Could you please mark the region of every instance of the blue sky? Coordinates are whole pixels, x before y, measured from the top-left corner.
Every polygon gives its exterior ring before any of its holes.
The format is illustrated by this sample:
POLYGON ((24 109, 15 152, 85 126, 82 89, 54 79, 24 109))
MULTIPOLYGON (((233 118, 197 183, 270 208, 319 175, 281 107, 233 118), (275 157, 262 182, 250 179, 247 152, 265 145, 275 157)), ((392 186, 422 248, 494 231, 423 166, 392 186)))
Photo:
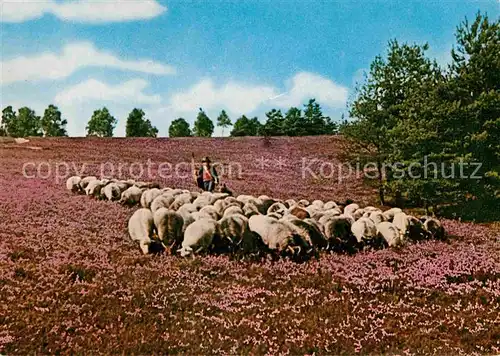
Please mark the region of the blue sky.
POLYGON ((85 126, 94 109, 106 106, 119 121, 114 135, 123 136, 126 117, 134 107, 141 107, 160 131, 160 136, 166 136, 170 122, 182 116, 192 124, 201 105, 214 120, 221 109, 226 109, 233 120, 242 114, 264 118, 264 113, 272 107, 285 109, 291 106, 301 106, 310 97, 316 97, 328 115, 337 120, 346 109, 346 102, 353 93, 354 84, 376 55, 384 52, 388 39, 430 44, 430 55, 443 64, 448 61, 456 27, 466 16, 471 20, 479 9, 495 19, 500 15, 500 2, 496 0, 472 1, 384 1, 380 0, 336 1, 235 1, 213 0, 206 1, 126 0, 93 1, 88 0, 28 2, 20 0, 1 0, 1 106, 31 106, 40 116, 49 103, 58 105, 67 121, 70 135, 80 136, 85 134, 85 126))

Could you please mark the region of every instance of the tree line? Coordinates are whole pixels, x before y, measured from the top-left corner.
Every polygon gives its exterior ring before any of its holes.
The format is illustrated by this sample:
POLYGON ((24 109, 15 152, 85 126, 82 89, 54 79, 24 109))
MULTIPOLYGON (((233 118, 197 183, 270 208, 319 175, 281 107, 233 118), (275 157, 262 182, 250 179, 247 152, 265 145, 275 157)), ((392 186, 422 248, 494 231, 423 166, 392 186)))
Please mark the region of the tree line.
MULTIPOLYGON (((329 117, 324 115, 320 106, 315 99, 310 99, 302 110, 296 107, 292 107, 284 114, 279 110, 273 109, 266 113, 266 121, 262 124, 257 117, 249 118, 245 114, 241 116, 233 123, 224 109, 216 120, 216 125, 222 128, 222 135, 224 135, 224 130, 231 127, 230 136, 286 136, 327 135, 337 133, 338 125, 329 117)), ((34 110, 27 107, 20 108, 17 113, 9 106, 3 109, 0 127, 0 135, 16 137, 39 136, 67 136, 66 126, 68 121, 62 118, 61 111, 55 106, 51 104, 45 111, 43 117, 37 116, 34 110)), ((192 128, 184 118, 179 118, 171 122, 168 131, 169 137, 211 137, 216 126, 201 107, 192 128)), ((147 117, 142 109, 134 108, 128 116, 126 123, 126 137, 157 137, 158 130, 147 117)), ((105 108, 94 111, 86 127, 87 136, 112 137, 118 120, 105 108)))
MULTIPOLYGON (((378 183, 381 204, 385 204, 388 195, 399 204, 406 203, 429 207, 463 204, 475 202, 475 211, 487 214, 492 209, 500 212, 499 200, 500 196, 500 27, 498 19, 492 21, 479 12, 473 22, 464 21, 457 26, 455 35, 456 41, 451 52, 451 61, 445 69, 426 56, 428 45, 402 44, 395 40, 389 42, 386 55, 374 59, 363 83, 357 86, 354 99, 349 105, 349 115, 352 119, 341 124, 340 132, 347 137, 358 147, 354 158, 375 160, 379 178, 378 183)), ((466 210, 461 210, 460 215, 466 214, 466 210)))

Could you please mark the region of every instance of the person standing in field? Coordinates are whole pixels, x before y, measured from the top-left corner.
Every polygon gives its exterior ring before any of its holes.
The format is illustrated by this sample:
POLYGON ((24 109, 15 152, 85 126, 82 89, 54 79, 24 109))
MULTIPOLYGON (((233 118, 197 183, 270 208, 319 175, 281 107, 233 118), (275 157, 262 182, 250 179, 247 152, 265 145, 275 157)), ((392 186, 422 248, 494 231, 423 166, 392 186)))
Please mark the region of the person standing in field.
POLYGON ((202 167, 199 169, 197 179, 198 185, 205 191, 213 192, 216 186, 219 182, 218 174, 214 166, 212 166, 209 157, 202 158, 202 167))

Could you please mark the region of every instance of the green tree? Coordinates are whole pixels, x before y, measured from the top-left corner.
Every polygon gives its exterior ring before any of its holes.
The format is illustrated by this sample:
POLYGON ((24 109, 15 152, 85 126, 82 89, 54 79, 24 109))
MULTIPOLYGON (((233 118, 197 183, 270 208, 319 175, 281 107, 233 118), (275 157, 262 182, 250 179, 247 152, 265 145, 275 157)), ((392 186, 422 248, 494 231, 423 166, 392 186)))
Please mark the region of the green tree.
MULTIPOLYGON (((418 145, 413 143, 420 139, 419 134, 423 132, 430 132, 428 123, 424 122, 415 111, 417 107, 409 102, 417 98, 420 102, 422 98, 415 94, 430 93, 441 75, 437 64, 424 56, 428 46, 401 44, 394 40, 389 42, 386 60, 378 55, 370 66, 370 72, 364 83, 356 88, 356 96, 354 101, 350 104, 349 113, 355 120, 343 127, 343 134, 351 138, 358 148, 359 158, 366 159, 367 155, 374 160, 378 173, 380 203, 385 204, 386 177, 392 183, 393 173, 392 169, 384 173, 384 168, 398 162, 406 166, 413 162, 417 156, 421 159, 423 151, 416 153, 418 145), (407 143, 412 143, 410 149, 407 143)), ((397 195, 402 184, 393 184, 393 190, 397 195)), ((411 181, 407 181, 408 185, 413 186, 411 181)), ((394 183, 402 183, 401 179, 394 183)))
POLYGON ((145 119, 145 112, 141 109, 134 108, 130 113, 127 119, 126 126, 126 137, 157 137, 158 129, 152 125, 149 119, 145 119))
POLYGON ((285 114, 284 127, 284 133, 288 136, 303 136, 307 135, 307 123, 305 119, 302 115, 301 110, 295 107, 291 107, 285 114))
POLYGON ((12 107, 13 106, 8 106, 2 110, 2 121, 0 127, 1 130, 3 135, 8 136, 12 136, 14 128, 15 123, 16 125, 17 118, 16 114, 12 107))
POLYGON ((113 131, 116 125, 117 121, 110 113, 106 107, 95 111, 90 119, 86 128, 88 136, 109 137, 113 137, 113 131))
POLYGON ((184 118, 179 118, 177 119, 172 121, 172 122, 169 128, 169 137, 188 137, 192 136, 192 135, 189 124, 184 118))
POLYGON ((224 136, 224 129, 230 126, 232 126, 232 123, 225 110, 222 110, 220 114, 217 119, 217 126, 222 127, 222 136, 224 136))
POLYGON ((235 123, 231 132, 231 136, 235 137, 240 136, 238 137, 245 136, 257 136, 260 131, 262 126, 257 117, 250 119, 243 114, 241 117, 237 119, 235 123))
POLYGON ((212 121, 200 107, 200 109, 197 118, 194 124, 194 135, 198 137, 211 137, 214 131, 214 125, 212 121))
POLYGON ((272 109, 272 110, 266 113, 267 120, 262 126, 260 134, 266 136, 281 136, 285 134, 284 129, 285 131, 284 124, 285 120, 281 111, 281 110, 272 109))
POLYGON ((67 124, 67 120, 62 118, 61 113, 57 107, 51 104, 45 109, 44 114, 41 120, 41 125, 44 136, 49 137, 63 136, 67 136, 66 126, 67 124))
POLYGON ((41 125, 41 121, 40 117, 36 115, 35 111, 27 107, 23 107, 18 110, 18 113, 16 123, 14 126, 14 134, 11 136, 17 137, 42 136, 41 125))
POLYGON ((446 148, 456 153, 457 158, 481 164, 481 170, 475 175, 481 175, 483 179, 464 179, 460 181, 462 190, 469 192, 482 200, 489 200, 493 197, 500 199, 500 20, 492 21, 485 15, 478 13, 474 21, 470 24, 467 19, 458 26, 456 33, 456 45, 452 51, 452 62, 450 68, 449 80, 440 92, 441 96, 446 104, 446 132, 441 132, 451 139, 446 148))
POLYGON ((308 135, 325 135, 334 134, 338 131, 338 126, 333 122, 330 117, 324 116, 320 106, 315 99, 310 99, 308 103, 304 105, 304 118, 306 126, 306 131, 308 135))

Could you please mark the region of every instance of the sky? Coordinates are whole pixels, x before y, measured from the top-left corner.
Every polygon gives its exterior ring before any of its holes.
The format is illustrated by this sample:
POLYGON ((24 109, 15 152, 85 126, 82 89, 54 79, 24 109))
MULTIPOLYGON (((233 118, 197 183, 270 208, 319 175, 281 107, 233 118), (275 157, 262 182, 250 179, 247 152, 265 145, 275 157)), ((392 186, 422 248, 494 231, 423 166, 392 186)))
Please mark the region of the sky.
MULTIPOLYGON (((500 13, 500 0, 435 0, 427 1, 343 0, 318 1, 308 0, 206 0, 202 1, 188 0, 0 0, 0 104, 2 108, 10 105, 17 109, 24 106, 32 107, 40 116, 49 104, 57 105, 68 122, 67 129, 70 136, 85 136, 85 127, 94 110, 106 106, 118 121, 114 136, 124 136, 126 118, 133 108, 142 108, 161 136, 167 136, 170 122, 182 116, 192 125, 201 106, 214 121, 221 110, 226 110, 233 122, 243 114, 264 121, 266 112, 273 108, 285 110, 292 106, 302 107, 310 98, 316 98, 326 114, 337 120, 347 112, 347 103, 353 97, 355 84, 361 80, 376 55, 384 54, 388 40, 431 45, 428 54, 444 66, 450 60, 456 26, 466 18, 473 19, 478 10, 496 19, 500 13)), ((221 129, 217 128, 214 135, 221 135, 221 129)))

